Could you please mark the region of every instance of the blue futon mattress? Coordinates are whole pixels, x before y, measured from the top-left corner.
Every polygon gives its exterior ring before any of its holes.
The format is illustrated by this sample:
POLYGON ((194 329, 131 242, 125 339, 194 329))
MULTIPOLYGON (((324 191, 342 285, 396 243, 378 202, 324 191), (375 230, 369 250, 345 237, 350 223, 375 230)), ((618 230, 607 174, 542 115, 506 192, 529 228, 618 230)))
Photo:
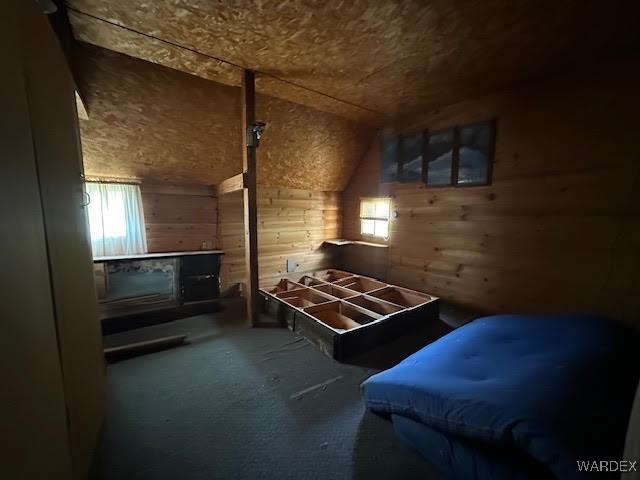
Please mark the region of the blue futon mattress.
POLYGON ((452 332, 409 357, 393 368, 370 377, 362 385, 363 396, 368 409, 391 418, 399 436, 433 462, 448 476, 456 478, 525 478, 526 472, 537 471, 527 460, 558 478, 566 479, 587 477, 576 468, 579 460, 620 459, 633 395, 638 381, 638 361, 630 359, 637 339, 625 329, 602 317, 590 315, 498 315, 479 319, 452 332), (513 463, 520 454, 526 461, 513 463))

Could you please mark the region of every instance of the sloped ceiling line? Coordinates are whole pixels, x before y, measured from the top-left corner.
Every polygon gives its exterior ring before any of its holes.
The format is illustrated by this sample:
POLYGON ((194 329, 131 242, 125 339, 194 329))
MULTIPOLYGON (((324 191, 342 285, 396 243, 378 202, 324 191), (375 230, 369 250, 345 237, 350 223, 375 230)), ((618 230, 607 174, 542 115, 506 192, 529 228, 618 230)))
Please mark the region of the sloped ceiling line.
MULTIPOLYGON (((85 93, 90 115, 88 120, 80 121, 85 174, 100 177, 139 178, 142 182, 216 185, 242 171, 240 89, 85 43, 79 43, 74 50, 73 61, 79 87, 85 93)), ((341 191, 345 187, 375 132, 370 126, 260 93, 256 100, 257 118, 266 122, 268 129, 258 152, 258 184, 264 186, 323 191, 341 191)))
MULTIPOLYGON (((213 60, 227 64, 240 70, 246 69, 246 67, 199 51, 190 47, 173 42, 129 27, 120 23, 117 23, 104 18, 99 17, 86 12, 81 11, 73 7, 67 6, 66 9, 73 13, 86 16, 98 21, 103 22, 115 27, 155 40, 162 42, 167 44, 196 54, 213 60)), ((224 81, 220 83, 226 83, 233 86, 237 86, 241 85, 239 79, 238 82, 228 83, 224 81)), ((267 75, 263 72, 255 72, 260 74, 267 75)))
MULTIPOLYGON (((346 100, 342 99, 259 70, 253 70, 256 72, 258 92, 311 107, 364 123, 378 125, 384 123, 385 117, 382 113, 346 100), (281 83, 293 88, 288 89, 275 84, 281 83), (305 91, 304 95, 296 95, 296 91, 305 91), (324 101, 319 101, 318 97, 323 97, 324 101)), ((133 51, 124 51, 112 45, 105 45, 103 41, 91 37, 85 29, 79 28, 87 19, 107 25, 111 28, 148 39, 154 42, 159 42, 184 52, 188 52, 208 61, 214 61, 227 67, 231 67, 232 73, 227 70, 226 74, 212 74, 189 68, 182 65, 179 69, 204 78, 239 88, 241 72, 248 67, 204 53, 193 48, 146 33, 127 26, 119 22, 115 22, 80 10, 67 4, 66 9, 75 27, 74 32, 78 39, 99 46, 147 60, 173 67, 157 61, 137 55, 133 55, 133 51), (84 21, 79 18, 84 17, 84 21)))
MULTIPOLYGON (((640 21, 640 3, 627 0, 521 0, 359 0, 335 2, 318 0, 156 0, 143 2, 131 0, 64 0, 70 7, 193 49, 295 83, 295 87, 268 77, 262 77, 263 93, 357 120, 380 111, 389 119, 426 112, 578 68, 594 68, 597 61, 634 54, 640 44, 637 25, 640 21), (350 101, 351 105, 324 96, 350 101)), ((180 70, 202 72, 208 70, 225 76, 228 64, 207 65, 200 56, 70 11, 74 33, 77 39, 180 70)))

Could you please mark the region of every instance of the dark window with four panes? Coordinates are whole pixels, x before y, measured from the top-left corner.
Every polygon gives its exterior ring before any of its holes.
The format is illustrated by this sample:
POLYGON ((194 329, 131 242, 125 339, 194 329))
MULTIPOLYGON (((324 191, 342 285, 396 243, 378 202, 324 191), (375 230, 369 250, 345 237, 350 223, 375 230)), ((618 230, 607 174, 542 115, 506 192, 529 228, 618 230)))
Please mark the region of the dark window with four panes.
POLYGON ((399 136, 389 136, 382 140, 382 182, 418 182, 422 180, 428 187, 488 185, 491 181, 495 132, 495 121, 488 121, 434 131, 417 132, 399 136))

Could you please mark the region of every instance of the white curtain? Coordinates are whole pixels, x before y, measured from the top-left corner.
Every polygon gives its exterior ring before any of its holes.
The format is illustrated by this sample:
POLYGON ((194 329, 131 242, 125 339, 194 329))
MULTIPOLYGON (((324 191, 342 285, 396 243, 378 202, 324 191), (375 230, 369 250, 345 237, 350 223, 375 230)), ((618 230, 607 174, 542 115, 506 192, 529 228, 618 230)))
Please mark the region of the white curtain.
POLYGON ((147 249, 145 226, 140 190, 139 185, 109 183, 92 183, 86 183, 86 190, 90 197, 88 209, 93 256, 95 257, 127 254, 146 253, 147 249))

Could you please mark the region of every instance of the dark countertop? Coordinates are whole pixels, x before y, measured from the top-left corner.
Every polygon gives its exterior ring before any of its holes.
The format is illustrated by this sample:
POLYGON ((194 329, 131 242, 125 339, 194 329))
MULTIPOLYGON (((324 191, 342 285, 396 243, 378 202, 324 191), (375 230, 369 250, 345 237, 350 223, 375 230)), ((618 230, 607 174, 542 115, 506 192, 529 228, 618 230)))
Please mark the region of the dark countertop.
POLYGON ((196 255, 203 255, 216 254, 221 255, 225 254, 223 250, 202 250, 200 251, 168 252, 121 255, 96 257, 93 260, 94 263, 102 263, 112 261, 139 260, 143 260, 157 258, 163 258, 178 257, 196 255))

